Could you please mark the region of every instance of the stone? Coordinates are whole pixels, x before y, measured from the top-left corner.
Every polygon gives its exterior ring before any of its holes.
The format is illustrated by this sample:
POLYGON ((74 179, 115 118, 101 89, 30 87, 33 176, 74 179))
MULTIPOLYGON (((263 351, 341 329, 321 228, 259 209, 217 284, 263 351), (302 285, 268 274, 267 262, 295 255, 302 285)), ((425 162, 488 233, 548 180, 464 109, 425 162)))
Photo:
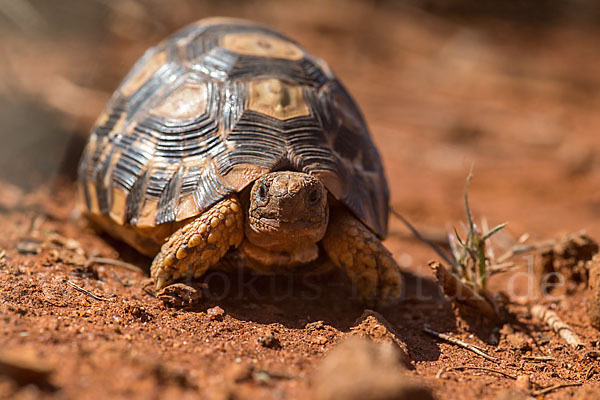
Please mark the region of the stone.
POLYGON ((312 388, 313 392, 311 398, 318 400, 333 400, 337 399, 354 400, 410 400, 414 399, 427 400, 434 399, 431 389, 407 374, 406 369, 401 362, 398 347, 392 343, 376 343, 369 339, 357 337, 350 337, 330 351, 315 369, 311 377, 312 388))
POLYGON ((360 318, 355 321, 354 326, 350 328, 351 334, 363 338, 367 338, 376 343, 388 343, 393 345, 397 348, 400 360, 405 367, 412 368, 411 360, 407 346, 404 341, 400 338, 397 332, 390 322, 385 319, 380 313, 368 309, 363 312, 360 318))

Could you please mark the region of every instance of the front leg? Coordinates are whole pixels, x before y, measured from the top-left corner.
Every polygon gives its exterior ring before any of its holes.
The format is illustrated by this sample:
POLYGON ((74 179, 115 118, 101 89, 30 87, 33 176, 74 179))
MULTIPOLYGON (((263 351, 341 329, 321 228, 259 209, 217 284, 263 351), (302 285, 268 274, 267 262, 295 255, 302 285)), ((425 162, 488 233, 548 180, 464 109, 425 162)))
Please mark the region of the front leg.
POLYGON ((323 248, 333 263, 338 267, 344 270, 355 285, 361 298, 369 303, 388 304, 399 298, 402 293, 403 283, 401 274, 398 266, 391 254, 383 245, 379 239, 364 225, 347 211, 340 208, 332 208, 327 232, 322 241, 323 248))
POLYGON ((163 245, 159 254, 154 258, 151 268, 151 276, 156 283, 156 288, 160 289, 175 280, 187 274, 192 274, 197 277, 205 273, 207 269, 217 263, 227 252, 231 246, 238 246, 242 241, 244 236, 243 225, 244 217, 239 201, 235 195, 231 195, 213 206, 202 214, 172 234, 163 245))

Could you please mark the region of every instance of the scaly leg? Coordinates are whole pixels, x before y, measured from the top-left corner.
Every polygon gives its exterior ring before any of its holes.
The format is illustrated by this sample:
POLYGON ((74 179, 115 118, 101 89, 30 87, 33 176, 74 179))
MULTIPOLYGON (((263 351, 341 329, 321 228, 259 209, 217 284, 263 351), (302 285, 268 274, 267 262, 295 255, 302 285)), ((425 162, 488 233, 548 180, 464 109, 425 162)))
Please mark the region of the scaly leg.
POLYGON ((403 284, 402 277, 398 266, 391 254, 383 245, 379 239, 358 220, 347 211, 340 208, 332 208, 327 232, 322 241, 323 248, 333 263, 338 267, 343 269, 356 286, 360 297, 369 303, 389 304, 401 296, 403 284))
POLYGON ((151 276, 156 283, 156 288, 160 289, 175 280, 187 274, 192 274, 197 277, 205 273, 207 269, 217 263, 227 252, 231 246, 237 246, 242 242, 244 235, 243 225, 244 217, 239 201, 236 196, 232 195, 213 206, 202 214, 172 234, 163 245, 159 254, 154 258, 151 268, 151 276))

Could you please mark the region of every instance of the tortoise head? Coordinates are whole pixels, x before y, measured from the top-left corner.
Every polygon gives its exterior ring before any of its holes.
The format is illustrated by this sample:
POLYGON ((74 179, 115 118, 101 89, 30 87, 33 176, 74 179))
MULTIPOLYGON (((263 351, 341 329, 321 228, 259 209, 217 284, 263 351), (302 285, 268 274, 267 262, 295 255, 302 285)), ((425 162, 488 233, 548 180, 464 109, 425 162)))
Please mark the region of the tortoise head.
POLYGON ((245 229, 246 236, 250 242, 261 247, 274 250, 284 250, 288 248, 310 243, 315 243, 321 240, 325 234, 327 228, 329 213, 327 198, 327 191, 321 182, 314 176, 303 173, 287 171, 279 171, 264 175, 255 181, 251 189, 247 223, 245 229))

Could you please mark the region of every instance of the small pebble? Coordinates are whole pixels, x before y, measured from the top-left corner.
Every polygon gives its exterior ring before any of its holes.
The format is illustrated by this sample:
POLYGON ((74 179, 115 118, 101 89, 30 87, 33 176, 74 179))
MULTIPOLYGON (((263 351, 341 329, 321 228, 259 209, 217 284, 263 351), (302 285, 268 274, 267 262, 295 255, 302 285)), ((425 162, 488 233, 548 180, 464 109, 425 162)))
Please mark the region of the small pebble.
POLYGON ((175 283, 160 290, 156 295, 158 299, 162 301, 165 306, 176 307, 184 307, 198 304, 202 297, 202 293, 190 286, 182 283, 175 283))
POLYGON ((316 344, 323 345, 327 343, 328 341, 328 339, 326 337, 322 336, 318 336, 314 338, 313 337, 312 342, 316 344))
POLYGON ((35 240, 27 239, 17 243, 16 247, 19 253, 22 254, 31 254, 35 255, 40 253, 41 251, 41 242, 35 240))
POLYGON ((206 312, 208 316, 211 320, 222 320, 225 314, 225 311, 219 306, 214 306, 216 307, 209 308, 206 312))
POLYGON ((318 321, 308 323, 305 325, 305 329, 310 331, 324 329, 324 325, 325 326, 323 321, 320 320, 318 321))
POLYGON ((258 341, 262 346, 267 348, 276 349, 281 347, 279 340, 275 337, 273 333, 269 331, 265 333, 265 334, 258 337, 258 341))
POLYGON ((263 371, 260 371, 255 375, 254 380, 260 383, 268 383, 271 379, 271 377, 267 372, 263 371))

